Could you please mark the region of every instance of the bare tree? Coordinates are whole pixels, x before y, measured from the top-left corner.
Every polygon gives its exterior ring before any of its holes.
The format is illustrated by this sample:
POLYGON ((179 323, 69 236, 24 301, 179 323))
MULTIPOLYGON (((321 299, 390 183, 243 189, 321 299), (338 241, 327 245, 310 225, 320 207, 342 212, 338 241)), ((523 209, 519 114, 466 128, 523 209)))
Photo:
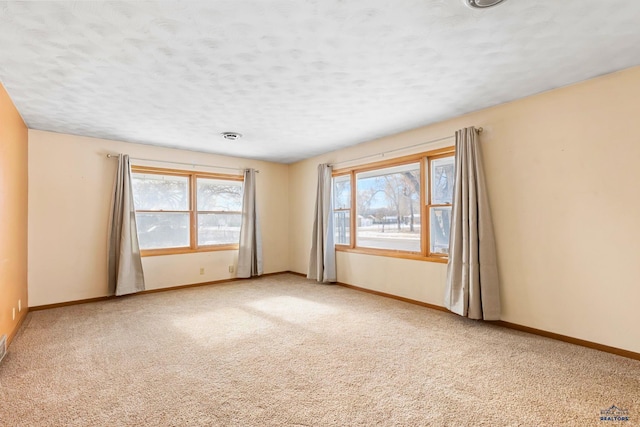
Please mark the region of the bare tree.
POLYGON ((371 215, 370 208, 373 201, 377 194, 384 192, 381 189, 375 187, 365 190, 358 190, 357 203, 358 214, 367 215, 371 215))
POLYGON ((334 193, 335 209, 341 209, 350 208, 351 189, 351 185, 350 180, 337 180, 337 178, 334 182, 334 193))
POLYGON ((218 211, 240 211, 242 204, 242 199, 243 195, 242 186, 235 182, 224 183, 218 182, 210 184, 199 182, 197 196, 199 210, 218 211))
POLYGON ((397 218, 397 230, 401 231, 401 200, 405 191, 403 180, 400 175, 392 174, 394 175, 385 175, 383 176, 385 184, 384 187, 384 192, 387 197, 387 201, 391 202, 394 208, 394 212, 397 218))
POLYGON ((402 173, 405 181, 408 185, 404 190, 410 190, 405 192, 405 196, 409 198, 408 203, 410 210, 410 231, 413 232, 415 231, 415 223, 414 204, 413 202, 416 196, 419 200, 420 188, 419 171, 406 171, 402 173))
POLYGON ((420 172, 408 171, 400 174, 392 174, 384 176, 385 184, 384 191, 388 201, 390 201, 395 208, 395 212, 397 219, 397 228, 400 232, 404 216, 408 213, 410 229, 411 233, 415 231, 415 220, 414 203, 419 196, 419 178, 414 174, 420 172))
POLYGON ((138 207, 143 205, 145 209, 156 210, 183 210, 188 209, 188 189, 185 181, 177 180, 173 180, 138 178, 134 177, 133 182, 134 204, 138 207))

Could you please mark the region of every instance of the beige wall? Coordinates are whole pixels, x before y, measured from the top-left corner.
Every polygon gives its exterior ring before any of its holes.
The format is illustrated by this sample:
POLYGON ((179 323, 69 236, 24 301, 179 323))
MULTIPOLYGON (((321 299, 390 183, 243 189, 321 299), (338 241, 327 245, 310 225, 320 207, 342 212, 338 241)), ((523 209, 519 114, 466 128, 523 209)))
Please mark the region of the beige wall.
POLYGON ((11 339, 19 322, 26 313, 27 301, 27 180, 27 128, 1 83, 0 85, 0 336, 5 334, 11 339), (19 310, 19 299, 23 309, 19 310), (15 308, 15 320, 12 314, 15 308))
MULTIPOLYGON (((243 168, 250 167, 260 170, 257 181, 258 206, 263 226, 264 273, 285 271, 289 269, 288 246, 288 165, 279 164, 113 141, 40 131, 29 130, 29 305, 34 306, 98 297, 107 295, 106 268, 106 249, 108 217, 116 160, 107 158, 106 153, 125 153, 135 157, 243 168)), ((237 250, 142 258, 147 290, 224 279, 236 276, 228 271, 228 266, 236 264, 237 250), (205 268, 205 274, 200 276, 200 268, 205 268)), ((134 163, 167 167, 172 167, 166 164, 134 161, 134 163)), ((206 171, 226 172, 222 170, 199 168, 206 171)))
MULTIPOLYGON (((510 322, 633 351, 640 352, 640 336, 637 331, 640 320, 640 261, 640 152, 640 66, 627 70, 488 109, 398 135, 388 137, 293 164, 290 170, 291 270, 304 273, 307 268, 317 163, 336 162, 381 152, 453 134, 459 128, 472 125, 484 127, 481 141, 497 240, 504 320, 510 322)), ((354 254, 338 253, 338 281, 435 304, 442 305, 446 265, 354 254)))

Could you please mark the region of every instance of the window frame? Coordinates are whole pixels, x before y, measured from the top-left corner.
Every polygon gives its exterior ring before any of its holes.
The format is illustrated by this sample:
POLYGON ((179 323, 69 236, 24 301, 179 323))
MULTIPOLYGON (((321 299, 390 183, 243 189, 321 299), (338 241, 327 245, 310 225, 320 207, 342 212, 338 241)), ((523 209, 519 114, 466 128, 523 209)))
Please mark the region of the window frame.
POLYGON ((137 208, 134 213, 174 212, 185 213, 189 213, 189 246, 151 249, 141 249, 141 257, 206 252, 233 250, 239 249, 239 243, 232 244, 202 245, 198 245, 198 213, 241 213, 241 211, 198 211, 197 204, 197 179, 202 178, 223 180, 244 182, 244 176, 240 175, 213 173, 198 171, 192 171, 135 165, 131 165, 131 174, 138 173, 186 177, 188 180, 188 191, 189 207, 188 211, 138 210, 137 208))
MULTIPOLYGON (((350 240, 349 244, 335 244, 336 251, 342 252, 364 254, 397 258, 444 263, 448 263, 448 254, 430 253, 430 208, 446 205, 430 205, 431 193, 428 189, 431 179, 431 161, 456 155, 454 146, 443 148, 365 164, 336 169, 332 174, 332 178, 349 175, 351 186, 351 195, 350 240), (420 252, 416 252, 394 249, 382 249, 357 246, 356 242, 357 228, 357 184, 356 175, 359 173, 377 170, 414 163, 420 164, 420 225, 421 229, 420 238, 420 252)), ((332 194, 333 192, 333 178, 332 180, 332 194)), ((336 212, 335 208, 332 215, 336 212)))

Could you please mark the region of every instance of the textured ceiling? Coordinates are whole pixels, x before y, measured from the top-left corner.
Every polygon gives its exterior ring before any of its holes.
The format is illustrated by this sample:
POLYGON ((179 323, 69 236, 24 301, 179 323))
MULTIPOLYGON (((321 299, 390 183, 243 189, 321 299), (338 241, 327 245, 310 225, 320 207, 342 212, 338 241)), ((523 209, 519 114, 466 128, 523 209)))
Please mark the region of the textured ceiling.
POLYGON ((40 2, 0 2, 0 78, 30 128, 283 162, 290 162, 434 122, 606 73, 640 64, 640 2, 629 0, 511 0, 493 9, 478 11, 465 7, 460 0, 235 0, 231 1, 119 2, 52 1, 40 2), (223 130, 243 133, 245 138, 231 143, 218 136, 223 130))

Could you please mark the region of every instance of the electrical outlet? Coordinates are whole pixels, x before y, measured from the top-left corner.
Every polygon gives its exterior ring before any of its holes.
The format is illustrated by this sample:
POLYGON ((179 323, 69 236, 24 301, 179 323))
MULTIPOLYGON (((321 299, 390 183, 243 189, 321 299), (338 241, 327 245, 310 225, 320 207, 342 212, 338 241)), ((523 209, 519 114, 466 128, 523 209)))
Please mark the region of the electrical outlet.
POLYGON ((15 306, 12 310, 12 320, 15 320, 16 312, 15 306))
POLYGON ((19 299, 18 302, 18 311, 21 312, 21 299, 19 299))
POLYGON ((234 266, 232 265, 230 265, 228 271, 229 269, 229 273, 233 273, 234 271, 234 266))
POLYGON ((205 271, 205 270, 202 266, 200 269, 200 275, 204 275, 205 271))

